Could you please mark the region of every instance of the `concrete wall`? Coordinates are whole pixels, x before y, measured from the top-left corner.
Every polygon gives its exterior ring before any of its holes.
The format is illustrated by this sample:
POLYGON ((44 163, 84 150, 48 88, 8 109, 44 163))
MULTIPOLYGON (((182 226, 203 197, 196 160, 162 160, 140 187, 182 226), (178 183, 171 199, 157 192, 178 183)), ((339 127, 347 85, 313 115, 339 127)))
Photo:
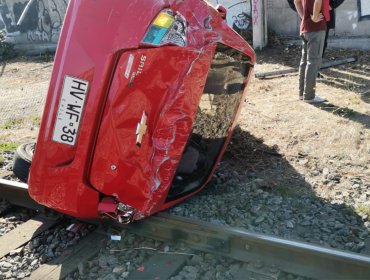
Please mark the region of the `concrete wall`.
POLYGON ((335 36, 365 36, 370 37, 370 0, 347 0, 337 9, 336 16, 336 23, 335 36))
POLYGON ((226 21, 230 27, 231 27, 248 40, 252 41, 252 32, 253 26, 252 15, 253 11, 252 4, 253 0, 210 0, 209 2, 215 7, 219 4, 223 5, 227 10, 227 16, 226 21))
MULTIPOLYGON (((68 0, 0 0, 0 30, 6 32, 8 41, 14 43, 20 48, 25 50, 29 53, 36 53, 44 51, 47 49, 53 50, 56 46, 66 9, 68 4, 68 0), (20 19, 23 13, 24 15, 23 20, 20 19), (29 5, 28 9, 25 7, 29 5)), ((343 4, 337 9, 336 23, 336 27, 333 33, 336 37, 350 36, 359 37, 366 37, 370 38, 370 0, 345 0, 343 4)), ((256 9, 259 0, 209 0, 213 5, 222 4, 228 11, 226 22, 250 42, 252 41, 252 33, 253 27, 257 21, 262 15, 262 11, 256 9)), ((284 35, 297 36, 299 32, 299 19, 296 13, 290 9, 286 0, 264 0, 267 7, 267 29, 279 35, 284 35)))
MULTIPOLYGON (((370 37, 370 0, 345 0, 343 4, 336 9, 336 27, 332 35, 343 37, 343 36, 350 37, 370 37)), ((268 29, 279 35, 286 35, 297 36, 299 32, 299 25, 300 21, 297 15, 288 5, 287 0, 267 0, 268 18, 268 29)))
POLYGON ((7 41, 16 44, 16 46, 29 52, 41 52, 47 49, 53 50, 56 46, 59 36, 64 17, 69 0, 0 0, 0 29, 7 35, 7 41))
MULTIPOLYGON (((24 50, 28 53, 38 53, 47 50, 55 50, 66 9, 68 4, 68 0, 0 0, 0 31, 4 31, 7 36, 7 41, 13 43, 19 48, 24 50), (21 17, 24 12, 24 18, 20 21, 21 17)), ((228 10, 227 19, 228 24, 244 37, 249 40, 252 40, 252 7, 251 0, 211 0, 210 2, 216 6, 219 3, 225 6, 228 10)))
POLYGON ((267 19, 265 15, 267 14, 267 0, 210 0, 209 2, 216 7, 219 3, 227 9, 227 16, 226 21, 230 27, 231 27, 236 31, 250 43, 256 49, 260 49, 267 45, 268 40, 267 35, 267 19))

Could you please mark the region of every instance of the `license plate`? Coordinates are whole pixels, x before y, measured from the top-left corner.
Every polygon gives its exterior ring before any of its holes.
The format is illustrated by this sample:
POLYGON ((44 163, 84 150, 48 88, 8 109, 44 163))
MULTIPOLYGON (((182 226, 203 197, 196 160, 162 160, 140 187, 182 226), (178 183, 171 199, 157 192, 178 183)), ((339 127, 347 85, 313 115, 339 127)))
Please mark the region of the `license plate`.
POLYGON ((79 127, 85 103, 89 82, 87 81, 76 78, 70 76, 66 76, 65 78, 56 119, 53 136, 52 140, 56 142, 65 144, 73 146, 75 145, 78 134, 79 127))

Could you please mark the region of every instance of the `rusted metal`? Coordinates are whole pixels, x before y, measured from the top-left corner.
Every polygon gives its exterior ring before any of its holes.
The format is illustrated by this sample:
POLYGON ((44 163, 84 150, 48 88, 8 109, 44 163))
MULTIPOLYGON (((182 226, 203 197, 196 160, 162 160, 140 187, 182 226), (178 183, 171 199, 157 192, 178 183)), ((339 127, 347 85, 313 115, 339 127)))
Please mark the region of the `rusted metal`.
POLYGON ((370 279, 370 257, 363 255, 322 247, 305 243, 287 240, 280 238, 251 232, 246 230, 217 225, 201 221, 165 214, 162 214, 145 219, 129 226, 126 228, 136 234, 165 241, 173 241, 182 242, 195 249, 205 251, 246 262, 255 261, 260 261, 265 264, 275 266, 281 270, 303 276, 311 277, 315 279, 370 279))
POLYGON ((7 200, 9 203, 15 205, 31 209, 37 210, 41 210, 45 209, 45 207, 37 203, 29 196, 28 191, 28 185, 26 184, 8 180, 0 179, 0 198, 7 200))

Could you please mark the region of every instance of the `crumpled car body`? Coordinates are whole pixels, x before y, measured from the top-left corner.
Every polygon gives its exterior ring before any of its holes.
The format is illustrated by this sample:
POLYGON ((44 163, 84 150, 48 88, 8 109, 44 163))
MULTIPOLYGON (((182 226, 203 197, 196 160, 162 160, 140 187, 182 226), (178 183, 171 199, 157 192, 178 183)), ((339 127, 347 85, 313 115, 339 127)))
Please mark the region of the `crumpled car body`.
POLYGON ((229 141, 238 116, 255 60, 254 52, 247 42, 230 28, 213 7, 201 0, 132 0, 81 1, 71 0, 67 12, 56 54, 51 80, 28 182, 30 196, 38 202, 63 213, 81 218, 110 217, 123 224, 145 217, 174 205, 200 191, 210 179, 229 141))

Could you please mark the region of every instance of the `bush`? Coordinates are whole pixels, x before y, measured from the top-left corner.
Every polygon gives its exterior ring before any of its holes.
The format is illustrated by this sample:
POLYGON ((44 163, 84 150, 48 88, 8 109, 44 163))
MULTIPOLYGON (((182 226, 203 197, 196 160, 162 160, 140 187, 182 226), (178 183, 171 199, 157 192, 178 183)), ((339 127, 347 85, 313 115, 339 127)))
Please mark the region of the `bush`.
POLYGON ((10 59, 16 56, 16 51, 13 44, 6 42, 5 41, 5 35, 4 33, 0 31, 0 61, 4 61, 8 59, 10 59))

